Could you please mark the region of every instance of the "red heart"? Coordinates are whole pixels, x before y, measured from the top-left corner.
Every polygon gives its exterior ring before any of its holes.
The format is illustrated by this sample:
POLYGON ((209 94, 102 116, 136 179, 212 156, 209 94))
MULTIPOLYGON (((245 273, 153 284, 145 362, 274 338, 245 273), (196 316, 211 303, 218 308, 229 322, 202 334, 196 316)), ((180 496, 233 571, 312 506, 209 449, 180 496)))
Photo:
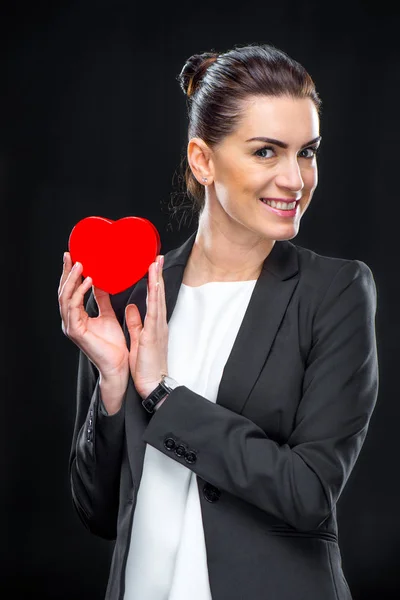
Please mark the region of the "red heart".
POLYGON ((130 287, 142 278, 148 271, 150 264, 155 261, 161 246, 159 233, 154 225, 147 219, 133 216, 125 217, 116 221, 96 216, 91 216, 83 219, 76 224, 72 230, 69 239, 69 250, 73 264, 78 261, 83 265, 83 277, 91 276, 93 285, 111 294, 116 294, 130 287))

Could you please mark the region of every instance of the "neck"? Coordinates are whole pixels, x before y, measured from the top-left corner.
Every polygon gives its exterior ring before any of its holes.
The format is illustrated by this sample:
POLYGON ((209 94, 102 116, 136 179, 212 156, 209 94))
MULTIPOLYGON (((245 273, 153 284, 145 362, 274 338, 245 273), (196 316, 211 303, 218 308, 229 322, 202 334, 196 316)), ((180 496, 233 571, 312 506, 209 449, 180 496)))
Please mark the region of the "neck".
POLYGON ((211 281, 241 281, 257 279, 261 271, 264 260, 273 248, 275 241, 267 239, 252 231, 244 229, 238 224, 231 227, 212 218, 204 209, 200 216, 198 230, 185 272, 185 279, 203 283, 211 281))

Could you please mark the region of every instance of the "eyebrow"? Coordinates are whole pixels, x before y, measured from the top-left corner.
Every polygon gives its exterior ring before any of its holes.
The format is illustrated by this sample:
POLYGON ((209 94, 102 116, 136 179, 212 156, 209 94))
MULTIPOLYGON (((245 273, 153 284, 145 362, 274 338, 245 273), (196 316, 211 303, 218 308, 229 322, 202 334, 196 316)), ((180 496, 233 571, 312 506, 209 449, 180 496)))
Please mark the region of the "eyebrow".
MULTIPOLYGON (((273 144, 285 149, 289 148, 288 147, 288 144, 282 141, 271 138, 265 137, 254 137, 247 140, 245 141, 248 142, 255 141, 259 141, 273 144)), ((302 149, 318 142, 321 141, 322 137, 323 136, 319 136, 301 146, 301 150, 302 149)))

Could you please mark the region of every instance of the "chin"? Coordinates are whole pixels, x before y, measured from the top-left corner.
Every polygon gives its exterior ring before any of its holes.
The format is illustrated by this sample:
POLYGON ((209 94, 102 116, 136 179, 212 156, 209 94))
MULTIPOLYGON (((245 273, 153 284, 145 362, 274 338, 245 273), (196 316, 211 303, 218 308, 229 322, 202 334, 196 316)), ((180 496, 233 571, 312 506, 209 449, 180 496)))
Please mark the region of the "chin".
POLYGON ((276 240, 274 241, 279 241, 290 240, 294 238, 298 235, 298 231, 292 231, 294 232, 280 235, 275 235, 274 239, 276 240))
POLYGON ((265 233, 265 236, 276 241, 290 240, 297 236, 299 231, 299 227, 293 224, 290 226, 284 226, 280 228, 278 227, 272 229, 268 232, 265 233))
POLYGON ((293 232, 294 233, 290 235, 285 237, 280 238, 281 242, 283 240, 290 240, 295 238, 298 234, 298 230, 297 230, 293 232))

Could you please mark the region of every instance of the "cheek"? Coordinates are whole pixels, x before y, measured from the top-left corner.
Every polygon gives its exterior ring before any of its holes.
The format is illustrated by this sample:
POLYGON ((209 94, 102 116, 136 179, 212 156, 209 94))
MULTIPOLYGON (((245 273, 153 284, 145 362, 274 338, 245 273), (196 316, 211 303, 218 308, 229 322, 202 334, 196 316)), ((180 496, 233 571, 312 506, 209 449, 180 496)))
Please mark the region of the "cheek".
POLYGON ((232 176, 231 183, 231 189, 235 189, 236 192, 242 194, 243 197, 250 198, 257 197, 263 194, 270 184, 274 177, 273 173, 270 173, 267 169, 247 167, 236 171, 232 176))
POLYGON ((217 175, 216 180, 225 190, 235 191, 236 194, 241 193, 245 194, 252 193, 256 190, 265 186, 265 170, 248 163, 250 161, 236 158, 234 160, 221 162, 216 165, 216 171, 217 175))
POLYGON ((216 185, 216 189, 223 193, 227 198, 233 198, 237 199, 247 194, 251 191, 251 180, 247 175, 236 168, 231 171, 226 173, 224 177, 220 179, 219 184, 220 185, 216 185))
POLYGON ((315 166, 304 169, 302 173, 303 182, 306 189, 311 192, 315 189, 318 183, 318 171, 316 166, 315 166))

